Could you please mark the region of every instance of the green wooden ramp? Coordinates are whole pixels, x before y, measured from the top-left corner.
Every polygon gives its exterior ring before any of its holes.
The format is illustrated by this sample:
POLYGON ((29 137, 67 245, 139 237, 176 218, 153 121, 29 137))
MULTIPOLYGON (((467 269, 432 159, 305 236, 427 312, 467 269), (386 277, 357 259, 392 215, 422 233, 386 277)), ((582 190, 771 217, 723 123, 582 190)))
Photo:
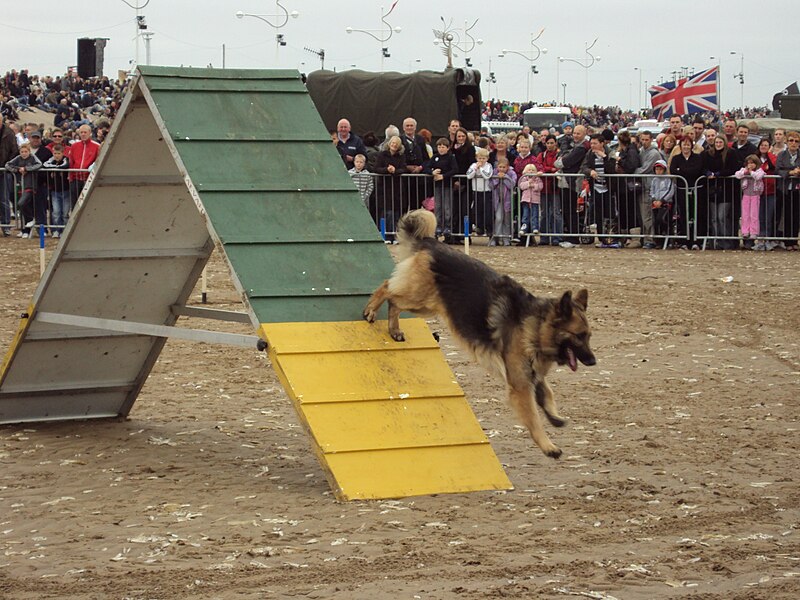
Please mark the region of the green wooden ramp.
POLYGON ((371 292, 391 271, 394 263, 342 164, 297 72, 140 67, 76 210, 0 368, 0 423, 127 416, 168 336, 255 346, 258 337, 173 328, 179 315, 247 321, 268 345, 272 360, 338 499, 383 498, 417 494, 511 488, 508 480, 424 322, 408 320, 409 343, 397 344, 387 336, 385 321, 370 327, 359 316, 371 292), (185 305, 210 254, 216 247, 222 251, 242 300, 243 312, 232 315, 185 305))

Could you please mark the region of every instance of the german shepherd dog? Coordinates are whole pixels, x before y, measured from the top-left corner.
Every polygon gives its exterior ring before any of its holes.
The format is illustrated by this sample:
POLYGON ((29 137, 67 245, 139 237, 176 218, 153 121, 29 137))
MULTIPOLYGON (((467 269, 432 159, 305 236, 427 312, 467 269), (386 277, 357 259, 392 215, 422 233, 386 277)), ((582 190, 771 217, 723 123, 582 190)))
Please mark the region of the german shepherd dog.
POLYGON ((591 332, 586 316, 588 290, 582 289, 573 296, 568 290, 559 298, 538 298, 528 292, 512 278, 499 274, 483 263, 437 241, 434 237, 436 218, 430 211, 419 209, 406 214, 398 221, 399 261, 391 277, 375 290, 363 312, 364 318, 372 324, 381 305, 387 301, 389 334, 397 343, 405 340, 399 321, 401 310, 424 316, 441 315, 456 338, 482 364, 505 379, 509 389, 509 400, 537 445, 549 457, 558 458, 562 451, 548 438, 533 402, 534 398, 552 424, 559 427, 567 422, 560 415, 551 389, 545 379, 553 364, 568 365, 575 372, 579 361, 589 367, 597 362, 589 344, 591 332))

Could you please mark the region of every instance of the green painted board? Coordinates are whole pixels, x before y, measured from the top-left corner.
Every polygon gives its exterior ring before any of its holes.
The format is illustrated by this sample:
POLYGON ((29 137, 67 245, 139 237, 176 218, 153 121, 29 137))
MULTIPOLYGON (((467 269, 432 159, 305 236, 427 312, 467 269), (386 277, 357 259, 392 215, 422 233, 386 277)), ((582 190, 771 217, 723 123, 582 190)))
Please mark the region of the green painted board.
POLYGON ((358 319, 371 293, 392 271, 394 264, 371 218, 328 135, 318 113, 296 71, 251 71, 142 67, 143 78, 227 256, 237 278, 260 322, 348 321, 358 319))
POLYGON ((189 89, 183 80, 169 77, 148 79, 148 87, 155 95, 167 91, 183 91, 187 93, 202 91, 207 93, 226 92, 252 92, 256 91, 269 92, 277 92, 289 94, 306 94, 306 90, 299 78, 295 81, 287 79, 281 80, 230 80, 226 79, 204 80, 192 80, 192 84, 189 89))
POLYGON ((262 192, 240 193, 206 192, 202 193, 202 201, 223 243, 274 242, 360 241, 380 242, 380 237, 375 224, 357 193, 350 190, 331 192, 262 192))
POLYGON ((314 295, 325 296, 370 292, 392 272, 393 264, 383 244, 370 242, 366 243, 319 242, 299 244, 241 244, 225 246, 225 250, 246 292, 250 297, 267 296, 285 297, 314 295))
POLYGON ((197 84, 197 80, 219 79, 240 80, 260 80, 295 79, 299 77, 299 71, 290 69, 226 69, 160 66, 137 65, 138 71, 144 75, 145 82, 149 84, 150 80, 155 80, 159 77, 173 77, 177 80, 184 81, 187 88, 197 84))
POLYGON ((355 188, 342 162, 340 155, 330 142, 276 142, 184 141, 174 142, 198 192, 204 192, 204 185, 226 186, 222 189, 235 189, 239 186, 246 186, 245 189, 258 189, 262 185, 267 189, 295 190, 310 187, 317 189, 352 190, 356 194, 355 188))
POLYGON ((293 138, 330 143, 330 138, 319 115, 314 106, 308 99, 280 91, 259 91, 255 90, 211 93, 201 90, 185 91, 159 91, 152 94, 174 140, 261 140, 293 138))
MULTIPOLYGON (((370 294, 356 296, 326 297, 298 297, 288 301, 282 298, 255 298, 250 301, 251 307, 260 320, 267 323, 356 321, 362 318, 362 312, 369 299, 370 294)), ((379 321, 387 319, 385 305, 378 316, 379 321)), ((385 323, 376 323, 376 327, 385 327, 385 323)))

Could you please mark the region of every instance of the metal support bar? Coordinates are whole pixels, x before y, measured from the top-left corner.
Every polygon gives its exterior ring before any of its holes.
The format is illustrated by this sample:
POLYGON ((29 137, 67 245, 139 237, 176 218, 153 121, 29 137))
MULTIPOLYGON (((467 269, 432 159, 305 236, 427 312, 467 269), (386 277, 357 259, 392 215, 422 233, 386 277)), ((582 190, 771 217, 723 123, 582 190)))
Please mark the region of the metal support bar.
POLYGON ((225 344, 250 348, 257 348, 260 338, 257 336, 202 330, 186 329, 155 324, 131 322, 120 320, 106 319, 47 312, 37 312, 34 317, 36 321, 55 324, 106 330, 108 331, 167 338, 175 338, 199 342, 225 344))
POLYGON ((170 309, 173 315, 217 320, 250 324, 251 323, 249 315, 247 313, 189 306, 172 305, 170 309))

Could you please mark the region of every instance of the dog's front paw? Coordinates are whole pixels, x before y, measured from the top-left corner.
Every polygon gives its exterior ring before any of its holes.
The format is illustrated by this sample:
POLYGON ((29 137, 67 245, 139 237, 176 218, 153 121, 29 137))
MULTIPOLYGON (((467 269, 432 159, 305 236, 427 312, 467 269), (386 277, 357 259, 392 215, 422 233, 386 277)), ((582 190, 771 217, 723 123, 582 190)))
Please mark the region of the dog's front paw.
POLYGON ((562 427, 567 424, 567 420, 559 415, 549 413, 545 410, 545 415, 551 424, 556 427, 562 427))
POLYGON ((370 323, 374 323, 376 315, 376 312, 367 308, 363 311, 362 315, 365 320, 370 323))
POLYGON ((394 332, 390 332, 390 337, 391 335, 392 339, 398 342, 404 342, 405 338, 403 332, 398 330, 394 332))

